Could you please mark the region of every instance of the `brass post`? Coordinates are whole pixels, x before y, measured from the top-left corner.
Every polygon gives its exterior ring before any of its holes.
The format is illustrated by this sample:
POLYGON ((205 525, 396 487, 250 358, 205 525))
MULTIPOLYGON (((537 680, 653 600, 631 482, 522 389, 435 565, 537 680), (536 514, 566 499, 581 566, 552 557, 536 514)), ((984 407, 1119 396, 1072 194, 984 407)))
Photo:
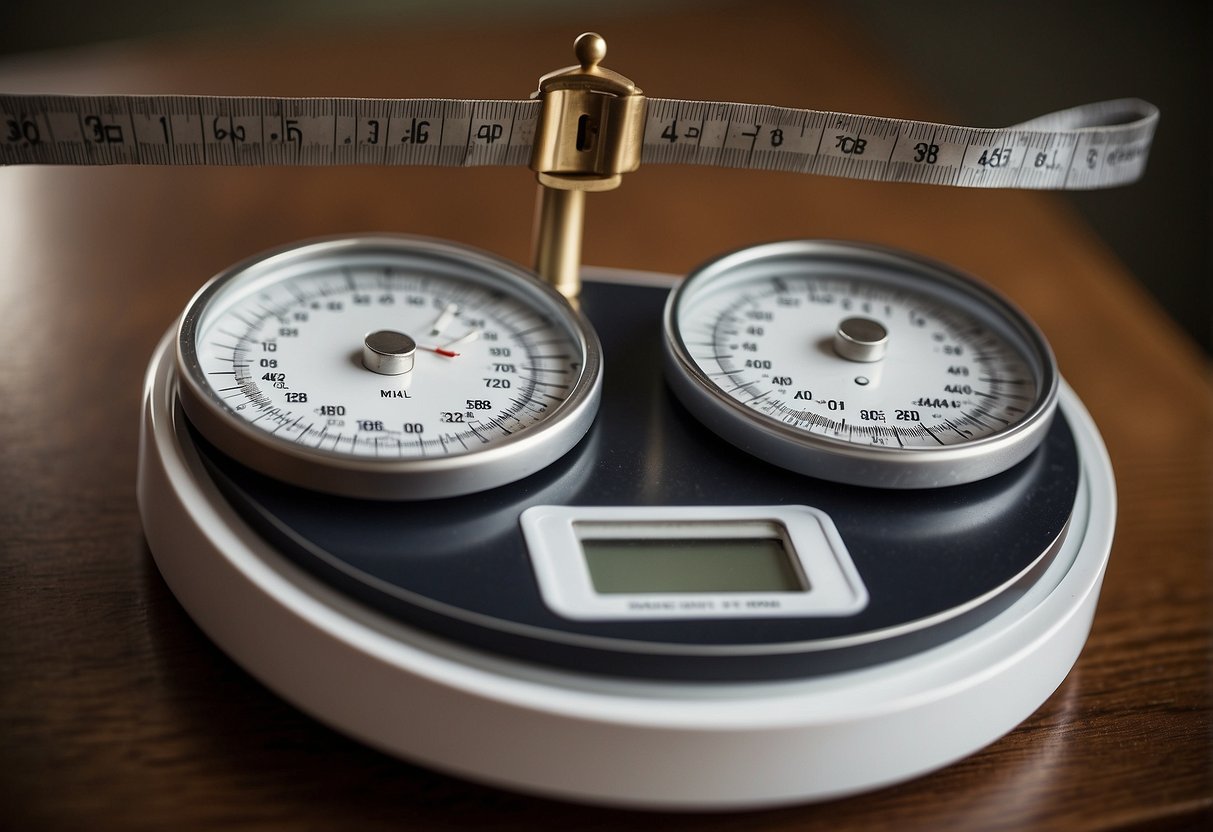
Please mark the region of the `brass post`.
POLYGON ((554 188, 540 185, 537 194, 538 201, 533 249, 535 271, 547 282, 569 299, 576 299, 580 290, 580 268, 585 199, 585 191, 554 188))

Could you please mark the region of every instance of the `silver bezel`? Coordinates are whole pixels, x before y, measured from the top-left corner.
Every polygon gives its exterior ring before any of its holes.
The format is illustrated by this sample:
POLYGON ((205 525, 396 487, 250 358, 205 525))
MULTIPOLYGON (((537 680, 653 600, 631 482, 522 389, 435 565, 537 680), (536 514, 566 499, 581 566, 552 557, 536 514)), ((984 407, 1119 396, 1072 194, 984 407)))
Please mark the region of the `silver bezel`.
POLYGON ((356 498, 407 500, 449 497, 485 490, 515 481, 550 465, 574 447, 587 432, 597 412, 601 393, 602 351, 591 324, 557 292, 514 263, 476 249, 444 241, 405 235, 365 235, 311 240, 257 255, 220 273, 199 290, 188 305, 177 327, 176 354, 178 392, 184 411, 195 428, 220 450, 261 473, 304 488, 356 498), (208 383, 198 364, 195 336, 205 311, 227 292, 242 290, 249 283, 286 279, 301 268, 325 261, 366 255, 381 256, 393 264, 410 263, 505 292, 542 311, 566 330, 580 351, 582 370, 570 393, 542 422, 485 448, 449 456, 414 459, 369 458, 300 446, 254 427, 231 411, 208 383))
POLYGON ((1053 354, 1041 331, 1014 305, 984 284, 948 266, 910 254, 872 245, 808 240, 778 242, 749 247, 722 256, 693 271, 670 295, 664 311, 664 357, 667 380, 680 401, 718 435, 756 457, 792 471, 837 482, 873 487, 906 489, 939 487, 976 481, 1004 471, 1026 458, 1044 439, 1057 407, 1059 375, 1053 354), (826 271, 833 262, 880 272, 882 282, 918 291, 960 306, 994 328, 1020 352, 1037 379, 1038 396, 1019 422, 992 435, 958 445, 924 448, 866 447, 796 429, 746 407, 728 395, 692 360, 678 325, 681 308, 699 293, 722 285, 795 270, 826 271))

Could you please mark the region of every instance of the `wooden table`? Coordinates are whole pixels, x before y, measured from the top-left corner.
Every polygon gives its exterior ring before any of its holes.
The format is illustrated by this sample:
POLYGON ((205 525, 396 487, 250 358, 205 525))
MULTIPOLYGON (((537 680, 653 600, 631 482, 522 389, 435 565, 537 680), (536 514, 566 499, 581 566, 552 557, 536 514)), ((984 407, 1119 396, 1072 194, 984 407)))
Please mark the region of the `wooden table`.
MULTIPOLYGON (((874 184, 776 174, 652 167, 631 175, 619 191, 590 197, 586 262, 679 273, 723 249, 775 238, 818 237, 867 240, 920 251, 982 276, 1017 300, 1050 336, 1066 377, 1099 423, 1118 474, 1120 502, 1118 533, 1091 640, 1067 682, 1040 710, 1010 735, 955 766, 907 784, 848 800, 757 814, 665 817, 578 807, 508 794, 441 776, 368 750, 297 713, 234 665, 197 630, 162 583, 142 536, 133 491, 143 369, 155 343, 203 279, 252 252, 303 237, 368 230, 408 231, 460 240, 526 261, 533 194, 531 175, 522 169, 0 169, 0 567, 0 824, 16 828, 377 828, 634 829, 1097 828, 1198 826, 1212 817, 1210 762, 1210 523, 1213 409, 1207 365, 1057 196, 874 184)), ((502 24, 355 33, 260 34, 105 47, 0 64, 0 90, 21 91, 385 96, 522 97, 541 73, 570 62, 570 42, 580 27, 601 26, 613 46, 608 62, 657 96, 743 100, 921 118, 944 117, 870 52, 860 34, 819 10, 776 4, 757 12, 531 25, 502 24), (726 41, 767 45, 707 62, 726 41)))

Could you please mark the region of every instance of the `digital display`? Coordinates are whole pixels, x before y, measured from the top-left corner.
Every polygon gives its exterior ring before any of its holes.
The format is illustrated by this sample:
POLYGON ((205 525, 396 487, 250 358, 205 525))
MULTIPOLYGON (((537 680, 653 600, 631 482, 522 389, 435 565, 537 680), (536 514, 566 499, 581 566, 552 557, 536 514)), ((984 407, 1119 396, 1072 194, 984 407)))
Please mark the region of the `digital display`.
POLYGON ((582 538, 581 543, 594 589, 601 594, 770 592, 803 592, 809 590, 783 541, 776 538, 582 538))

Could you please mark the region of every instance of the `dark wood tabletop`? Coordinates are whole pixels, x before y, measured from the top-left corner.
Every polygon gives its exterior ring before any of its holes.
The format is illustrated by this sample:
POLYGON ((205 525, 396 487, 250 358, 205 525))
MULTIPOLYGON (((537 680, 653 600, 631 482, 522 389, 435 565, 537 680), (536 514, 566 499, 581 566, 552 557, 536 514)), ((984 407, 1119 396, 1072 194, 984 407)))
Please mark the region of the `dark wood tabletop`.
MULTIPOLYGON (((0 172, 0 826, 15 829, 389 828, 596 829, 1045 829, 1202 828, 1213 819, 1211 756, 1213 404, 1208 364, 1058 196, 858 182, 770 173, 651 166, 627 177, 621 189, 589 197, 586 263, 678 273, 728 248, 779 238, 817 237, 870 241, 921 252, 980 276, 1016 300, 1050 337, 1064 375, 1100 426, 1117 474, 1118 530, 1091 637, 1074 670, 1055 695, 1010 735, 946 770, 852 799, 758 813, 666 816, 590 808, 520 796, 436 774, 360 746, 296 711, 231 662, 194 625, 162 582, 141 531, 134 490, 142 378, 153 347, 203 280, 254 252, 302 238, 358 231, 403 231, 454 239, 527 262, 534 183, 525 169, 231 168, 10 168, 0 172)), ((551 24, 472 23, 355 31, 277 30, 111 45, 0 62, 0 91, 524 98, 540 74, 569 63, 571 38, 584 28, 601 28, 612 46, 607 62, 655 96, 748 101, 928 119, 948 116, 868 47, 863 34, 818 8, 771 4, 698 17, 654 14, 604 23, 575 15, 551 24)))

